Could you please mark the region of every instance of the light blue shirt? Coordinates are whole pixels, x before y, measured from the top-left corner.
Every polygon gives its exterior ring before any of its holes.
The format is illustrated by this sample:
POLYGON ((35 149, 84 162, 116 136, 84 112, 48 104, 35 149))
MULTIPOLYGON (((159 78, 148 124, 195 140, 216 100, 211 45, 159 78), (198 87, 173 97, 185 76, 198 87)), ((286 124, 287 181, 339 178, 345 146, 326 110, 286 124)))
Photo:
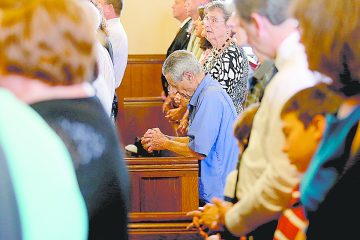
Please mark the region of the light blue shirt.
POLYGON ((233 132, 233 124, 237 117, 236 110, 230 97, 217 81, 213 80, 210 75, 206 75, 197 88, 189 103, 189 128, 188 133, 189 139, 189 147, 196 152, 204 155, 207 157, 200 161, 199 195, 200 199, 209 202, 214 197, 223 198, 223 193, 227 176, 231 170, 235 168, 239 152, 233 132))

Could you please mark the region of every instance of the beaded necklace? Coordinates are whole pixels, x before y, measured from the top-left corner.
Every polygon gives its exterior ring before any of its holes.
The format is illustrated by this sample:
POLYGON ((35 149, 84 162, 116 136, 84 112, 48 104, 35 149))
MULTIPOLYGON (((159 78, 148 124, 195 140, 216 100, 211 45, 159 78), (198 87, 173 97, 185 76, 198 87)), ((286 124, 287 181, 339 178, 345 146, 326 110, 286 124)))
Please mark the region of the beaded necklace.
POLYGON ((213 49, 213 53, 215 56, 219 56, 222 52, 224 50, 225 46, 227 46, 230 40, 230 38, 227 38, 225 42, 219 49, 214 47, 213 49))
POLYGON ((209 72, 213 67, 215 63, 216 59, 218 59, 220 55, 221 55, 225 48, 226 47, 231 44, 231 38, 228 38, 222 46, 218 49, 214 47, 211 50, 203 64, 203 69, 205 72, 209 72))

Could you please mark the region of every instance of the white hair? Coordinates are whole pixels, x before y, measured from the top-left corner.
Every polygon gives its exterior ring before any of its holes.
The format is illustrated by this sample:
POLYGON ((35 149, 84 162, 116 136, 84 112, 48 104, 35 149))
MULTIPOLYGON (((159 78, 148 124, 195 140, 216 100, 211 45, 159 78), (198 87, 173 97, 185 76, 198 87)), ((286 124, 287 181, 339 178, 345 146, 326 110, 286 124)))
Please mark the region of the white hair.
POLYGON ((195 75, 198 75, 201 71, 201 66, 197 59, 196 58, 193 53, 183 50, 177 50, 168 56, 166 60, 164 62, 162 68, 162 72, 164 76, 168 74, 170 74, 172 79, 177 82, 181 81, 182 77, 185 72, 189 72, 195 75))

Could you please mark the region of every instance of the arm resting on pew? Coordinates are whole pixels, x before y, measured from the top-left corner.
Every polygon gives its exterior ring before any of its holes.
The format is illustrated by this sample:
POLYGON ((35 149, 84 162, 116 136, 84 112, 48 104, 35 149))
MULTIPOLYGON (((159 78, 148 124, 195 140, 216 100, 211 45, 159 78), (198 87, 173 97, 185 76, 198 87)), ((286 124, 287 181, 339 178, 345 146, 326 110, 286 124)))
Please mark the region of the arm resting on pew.
POLYGON ((144 147, 147 151, 151 152, 155 150, 168 150, 183 156, 190 157, 195 157, 201 160, 205 158, 203 155, 193 151, 188 145, 189 141, 189 137, 179 137, 167 136, 162 133, 159 128, 154 128, 148 130, 144 135, 142 139, 142 143, 144 147))

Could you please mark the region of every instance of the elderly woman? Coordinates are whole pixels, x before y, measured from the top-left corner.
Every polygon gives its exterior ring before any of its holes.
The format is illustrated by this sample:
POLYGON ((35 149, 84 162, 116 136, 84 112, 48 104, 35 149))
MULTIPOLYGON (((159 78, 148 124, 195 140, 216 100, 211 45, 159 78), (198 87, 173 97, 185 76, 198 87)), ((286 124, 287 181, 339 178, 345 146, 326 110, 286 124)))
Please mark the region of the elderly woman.
POLYGON ((206 39, 210 42, 213 47, 203 66, 205 72, 211 74, 213 78, 219 82, 229 95, 233 101, 238 114, 243 110, 243 104, 247 96, 247 84, 249 68, 248 60, 245 53, 242 48, 239 48, 231 39, 231 29, 226 23, 232 14, 226 7, 224 2, 219 1, 215 1, 208 4, 205 9, 204 25, 206 32, 206 39))
MULTIPOLYGON (((89 239, 127 239, 127 215, 129 204, 129 189, 127 171, 119 146, 120 144, 112 123, 98 99, 88 81, 92 78, 96 62, 95 41, 95 32, 91 22, 90 13, 86 12, 84 7, 79 0, 21 0, 17 1, 7 0, 0 0, 0 86, 10 90, 22 101, 29 104, 49 125, 62 139, 70 154, 75 169, 79 187, 86 204, 89 221, 89 239)), ((48 161, 53 160, 50 155, 48 161)), ((45 234, 49 238, 54 238, 45 234)))

